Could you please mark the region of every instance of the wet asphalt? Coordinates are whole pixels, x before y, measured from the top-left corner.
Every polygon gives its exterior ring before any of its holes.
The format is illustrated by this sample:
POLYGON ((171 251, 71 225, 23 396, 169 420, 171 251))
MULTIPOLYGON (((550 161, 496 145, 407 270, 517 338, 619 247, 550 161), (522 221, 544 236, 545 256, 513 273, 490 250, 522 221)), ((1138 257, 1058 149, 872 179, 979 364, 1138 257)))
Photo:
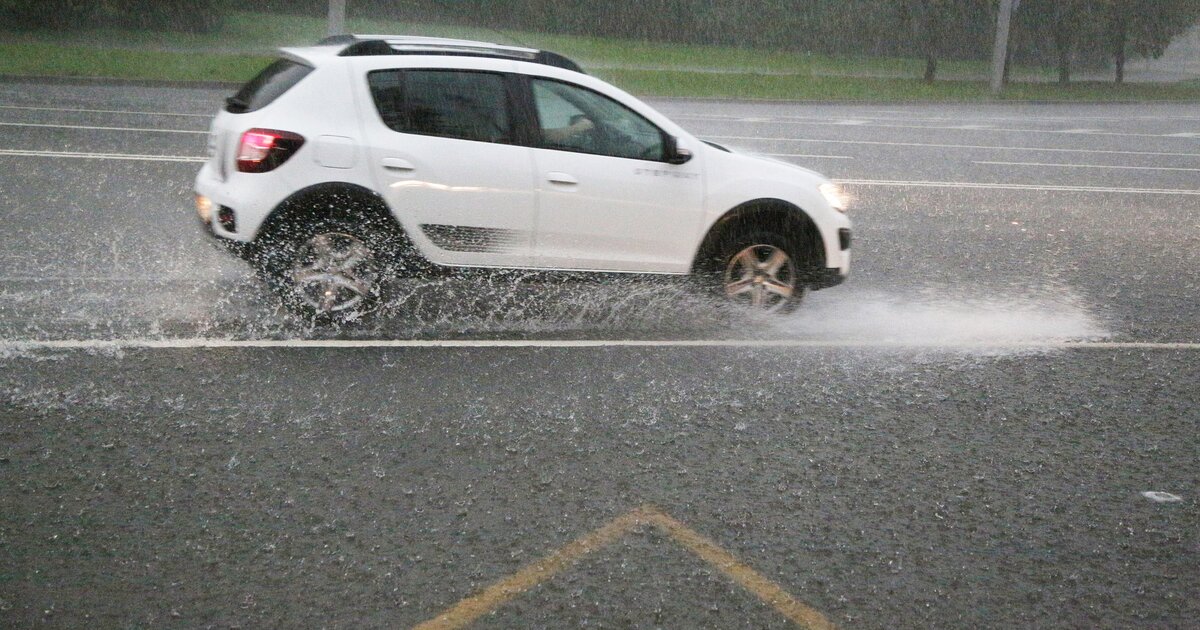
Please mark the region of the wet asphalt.
POLYGON ((474 627, 789 627, 801 612, 843 627, 1190 627, 1200 616, 1200 439, 1200 107, 1195 104, 1035 105, 859 105, 662 101, 655 106, 701 136, 803 165, 849 183, 855 226, 853 274, 845 285, 812 294, 797 314, 772 321, 714 308, 680 287, 630 279, 570 284, 503 278, 396 282, 381 316, 345 330, 315 330, 281 312, 245 265, 206 243, 191 212, 191 183, 199 164, 129 156, 203 157, 205 128, 224 90, 0 82, 0 520, 0 627, 410 627, 453 610, 474 627), (24 341, 223 340, 586 340, 611 343, 585 347, 145 348, 45 349, 24 341), (754 339, 765 347, 621 347, 624 341, 754 339), (665 514, 685 530, 647 521, 613 530, 629 514, 665 514), (1162 503, 1142 495, 1153 490, 1180 498, 1162 503), (507 579, 503 597, 486 589, 507 579))

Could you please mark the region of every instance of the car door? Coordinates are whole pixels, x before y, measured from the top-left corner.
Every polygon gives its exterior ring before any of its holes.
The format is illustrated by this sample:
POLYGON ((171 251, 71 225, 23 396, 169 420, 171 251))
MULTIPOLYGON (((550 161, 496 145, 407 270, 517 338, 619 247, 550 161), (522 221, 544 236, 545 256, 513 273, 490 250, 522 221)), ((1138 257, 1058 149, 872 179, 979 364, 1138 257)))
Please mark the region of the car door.
MULTIPOLYGON (((411 239, 431 261, 443 265, 529 267, 536 205, 531 149, 517 142, 518 125, 514 111, 513 79, 507 62, 484 59, 482 65, 493 64, 495 69, 465 69, 449 67, 395 68, 367 67, 367 100, 375 112, 365 117, 364 136, 370 147, 371 167, 378 185, 411 239)), ((380 66, 388 61, 373 59, 363 62, 380 66)))
POLYGON ((567 269, 681 273, 689 270, 703 209, 702 172, 699 158, 680 165, 664 162, 667 134, 644 117, 615 99, 580 85, 546 78, 529 77, 528 84, 536 120, 534 160, 539 189, 536 231, 533 252, 536 267, 567 269))

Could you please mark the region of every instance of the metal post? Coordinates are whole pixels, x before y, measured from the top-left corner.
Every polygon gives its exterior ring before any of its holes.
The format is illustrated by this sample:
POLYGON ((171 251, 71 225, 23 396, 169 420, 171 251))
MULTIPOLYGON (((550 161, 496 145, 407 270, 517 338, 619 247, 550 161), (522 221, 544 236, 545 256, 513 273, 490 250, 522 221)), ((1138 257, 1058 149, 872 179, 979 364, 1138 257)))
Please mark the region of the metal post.
POLYGON ((1011 19, 1014 6, 1014 0, 1001 0, 992 60, 991 89, 992 94, 999 94, 1003 86, 1004 67, 1006 62, 1011 19))
POLYGON ((344 34, 346 31, 346 0, 330 0, 328 12, 328 36, 344 34))

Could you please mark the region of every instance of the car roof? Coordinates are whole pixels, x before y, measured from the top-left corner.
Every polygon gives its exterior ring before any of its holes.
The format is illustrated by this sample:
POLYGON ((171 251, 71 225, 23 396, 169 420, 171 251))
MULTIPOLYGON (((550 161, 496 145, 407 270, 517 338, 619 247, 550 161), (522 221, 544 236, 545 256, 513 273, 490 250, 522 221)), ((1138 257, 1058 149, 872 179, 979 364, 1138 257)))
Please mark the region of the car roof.
POLYGON ((299 48, 286 48, 280 49, 284 54, 316 65, 333 57, 350 57, 396 55, 421 55, 499 58, 536 63, 583 73, 582 69, 576 62, 558 53, 532 48, 461 39, 395 35, 353 34, 327 37, 314 46, 299 48))

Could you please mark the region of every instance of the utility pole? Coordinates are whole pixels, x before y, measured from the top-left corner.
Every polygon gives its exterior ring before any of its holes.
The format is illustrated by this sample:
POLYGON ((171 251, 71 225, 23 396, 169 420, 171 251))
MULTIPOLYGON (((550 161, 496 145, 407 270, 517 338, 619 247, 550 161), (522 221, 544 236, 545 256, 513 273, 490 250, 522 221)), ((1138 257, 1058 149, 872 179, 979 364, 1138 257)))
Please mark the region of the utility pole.
POLYGON ((1017 0, 1000 0, 1000 8, 997 25, 997 29, 993 52, 991 82, 991 92, 996 95, 1002 91, 1004 74, 1007 58, 1011 19, 1017 0))
POLYGON ((331 36, 345 34, 346 30, 346 0, 330 0, 328 12, 328 30, 327 34, 331 36))

